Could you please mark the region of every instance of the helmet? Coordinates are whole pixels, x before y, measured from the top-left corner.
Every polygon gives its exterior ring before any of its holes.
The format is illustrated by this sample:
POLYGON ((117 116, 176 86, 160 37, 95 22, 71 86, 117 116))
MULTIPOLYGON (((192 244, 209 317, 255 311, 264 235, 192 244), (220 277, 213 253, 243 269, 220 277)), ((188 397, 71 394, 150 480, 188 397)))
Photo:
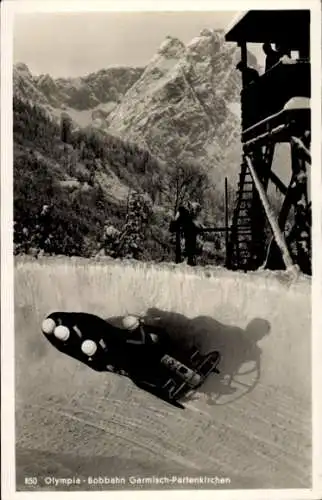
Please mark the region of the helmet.
POLYGON ((60 340, 65 341, 69 338, 70 334, 70 333, 69 329, 66 326, 60 325, 55 328, 54 333, 55 337, 60 340))
POLYGON ((47 334, 48 335, 53 333, 56 327, 56 325, 55 321, 51 318, 46 318, 42 323, 41 330, 42 328, 43 333, 47 334))
POLYGON ((140 323, 138 318, 137 317, 132 315, 127 315, 129 316, 125 316, 122 320, 122 327, 128 330, 134 330, 138 327, 140 323))
POLYGON ((81 348, 82 352, 86 355, 90 357, 94 355, 97 349, 97 347, 96 343, 92 340, 86 340, 82 343, 81 348))

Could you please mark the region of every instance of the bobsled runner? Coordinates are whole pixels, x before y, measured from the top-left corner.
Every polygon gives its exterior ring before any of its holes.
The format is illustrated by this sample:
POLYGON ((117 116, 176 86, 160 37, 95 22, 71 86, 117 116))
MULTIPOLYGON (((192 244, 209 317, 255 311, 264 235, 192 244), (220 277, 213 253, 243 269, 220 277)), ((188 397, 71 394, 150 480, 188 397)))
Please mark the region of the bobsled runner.
POLYGON ((217 367, 220 361, 220 355, 218 351, 211 352, 206 355, 201 355, 197 349, 191 355, 188 361, 184 364, 179 361, 166 354, 162 357, 160 361, 167 369, 167 373, 164 374, 164 380, 159 384, 152 384, 143 380, 139 382, 134 382, 140 387, 148 391, 175 406, 183 409, 184 407, 180 401, 180 399, 197 390, 211 373, 220 373, 217 367))
POLYGON ((143 319, 136 316, 123 316, 120 326, 115 326, 110 322, 92 314, 73 312, 53 312, 42 322, 42 332, 49 342, 61 352, 82 362, 94 370, 112 372, 119 375, 128 377, 140 388, 175 406, 184 409, 181 399, 201 386, 208 376, 212 373, 219 373, 218 366, 220 359, 220 353, 216 350, 203 356, 197 349, 187 350, 178 348, 163 329, 155 324, 151 326, 143 319))

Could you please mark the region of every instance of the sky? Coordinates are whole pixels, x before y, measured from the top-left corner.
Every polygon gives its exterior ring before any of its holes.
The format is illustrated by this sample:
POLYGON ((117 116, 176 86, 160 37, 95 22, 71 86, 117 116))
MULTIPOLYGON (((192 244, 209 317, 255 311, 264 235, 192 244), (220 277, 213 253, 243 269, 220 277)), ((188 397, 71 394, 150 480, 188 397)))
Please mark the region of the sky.
POLYGON ((47 73, 54 77, 72 77, 83 76, 101 69, 113 66, 145 66, 153 56, 167 35, 179 38, 182 42, 186 43, 199 34, 203 28, 226 29, 238 13, 234 11, 204 12, 116 12, 56 13, 17 13, 14 22, 14 62, 24 62, 33 74, 42 74, 47 73))

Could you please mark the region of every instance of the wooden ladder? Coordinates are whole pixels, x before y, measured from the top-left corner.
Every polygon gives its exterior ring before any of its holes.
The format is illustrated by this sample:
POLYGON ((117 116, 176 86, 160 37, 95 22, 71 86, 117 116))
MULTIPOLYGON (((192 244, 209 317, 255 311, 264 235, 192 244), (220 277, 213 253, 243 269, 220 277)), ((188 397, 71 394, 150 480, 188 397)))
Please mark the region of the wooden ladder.
POLYGON ((255 189, 253 180, 245 162, 243 162, 240 170, 237 194, 237 202, 233 214, 231 235, 230 244, 230 267, 233 269, 249 269, 251 265, 250 261, 252 256, 252 252, 251 248, 252 244, 252 224, 251 213, 253 205, 254 189, 255 189))

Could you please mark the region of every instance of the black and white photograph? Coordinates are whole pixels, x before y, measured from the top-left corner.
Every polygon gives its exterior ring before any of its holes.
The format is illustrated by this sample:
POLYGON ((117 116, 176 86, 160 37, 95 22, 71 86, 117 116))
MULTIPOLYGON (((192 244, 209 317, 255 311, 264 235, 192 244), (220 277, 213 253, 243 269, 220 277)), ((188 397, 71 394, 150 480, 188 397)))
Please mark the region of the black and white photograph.
POLYGON ((2 449, 9 446, 12 465, 3 457, 2 486, 10 499, 23 492, 70 492, 195 493, 200 490, 211 498, 223 492, 245 492, 245 498, 258 498, 265 489, 273 498, 315 498, 313 397, 314 318, 312 312, 312 286, 320 269, 315 253, 322 226, 315 191, 321 179, 320 124, 314 121, 315 108, 321 107, 321 75, 317 73, 321 59, 320 28, 320 2, 273 2, 265 8, 246 1, 207 3, 208 8, 174 6, 135 8, 135 0, 120 10, 111 2, 77 10, 78 1, 33 9, 26 2, 4 2, 11 19, 11 65, 1 85, 2 103, 11 108, 2 123, 1 211, 2 223, 2 347, 3 373, 2 408, 12 432, 2 424, 2 449), (4 125, 11 139, 4 142, 4 125))

